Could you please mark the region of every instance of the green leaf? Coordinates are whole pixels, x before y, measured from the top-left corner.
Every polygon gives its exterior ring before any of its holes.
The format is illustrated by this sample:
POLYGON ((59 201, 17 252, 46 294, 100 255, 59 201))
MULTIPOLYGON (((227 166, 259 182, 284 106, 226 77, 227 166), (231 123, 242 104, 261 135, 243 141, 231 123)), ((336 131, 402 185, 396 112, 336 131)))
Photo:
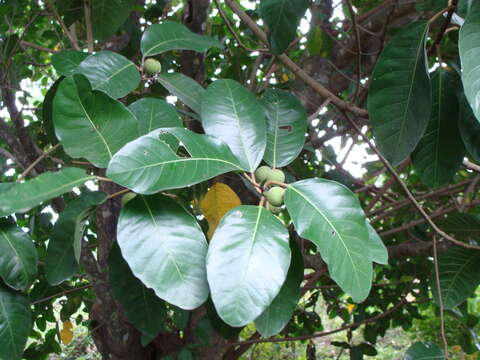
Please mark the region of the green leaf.
POLYGON ((444 360, 445 358, 443 352, 437 345, 427 342, 417 342, 410 346, 405 355, 405 360, 444 360))
POLYGON ((370 260, 379 264, 388 264, 388 251, 383 242, 371 224, 366 220, 366 224, 368 231, 369 240, 370 254, 370 260))
POLYGON ((472 240, 476 241, 480 241, 480 218, 475 215, 463 213, 450 213, 446 218, 439 221, 439 225, 445 232, 453 234, 458 240, 462 240, 468 242, 472 240))
POLYGON ((28 234, 24 232, 19 228, 12 225, 1 224, 0 227, 0 276, 7 285, 16 290, 26 291, 33 282, 37 274, 37 252, 35 247, 33 241, 28 234))
POLYGON ((426 60, 425 40, 428 29, 428 24, 425 20, 406 25, 387 45, 381 54, 373 72, 368 95, 368 104, 369 118, 373 128, 373 132, 377 146, 382 153, 393 165, 397 165, 404 161, 414 150, 424 133, 430 117, 431 109, 431 88, 426 60))
POLYGON ((48 282, 53 286, 57 285, 70 278, 77 272, 82 238, 84 233, 86 221, 96 207, 106 201, 108 195, 103 192, 87 192, 82 194, 76 199, 67 204, 65 209, 60 215, 51 233, 47 250, 45 264, 45 274, 48 282))
POLYGON ((81 62, 76 71, 78 73, 82 74, 88 78, 93 90, 98 90, 104 92, 113 98, 120 98, 126 96, 132 91, 136 89, 140 82, 140 74, 135 64, 123 56, 119 54, 109 51, 102 51, 89 56, 81 62))
POLYGON ((159 298, 188 311, 198 307, 206 301, 209 292, 206 276, 205 259, 207 252, 207 243, 204 235, 195 218, 172 199, 159 195, 155 195, 147 197, 138 195, 122 208, 117 229, 117 238, 123 257, 129 265, 134 275, 148 287, 153 289, 159 298))
POLYGON ((101 41, 106 40, 117 32, 120 27, 127 19, 135 4, 135 0, 95 0, 91 2, 92 21, 93 35, 95 39, 101 41))
POLYGON ((458 122, 460 133, 467 151, 472 158, 475 162, 480 162, 480 122, 476 118, 468 102, 463 94, 462 94, 460 98, 460 107, 459 118, 458 122))
POLYGON ((164 127, 181 127, 182 123, 174 106, 160 99, 154 98, 141 98, 128 106, 129 110, 134 114, 138 121, 138 136, 142 136, 147 134, 154 130, 164 127))
POLYGON ((236 170, 244 170, 233 155, 227 145, 215 138, 194 133, 184 128, 164 128, 156 130, 129 143, 113 156, 107 170, 107 176, 119 184, 131 189, 137 193, 146 194, 155 193, 162 190, 178 188, 193 185, 223 173, 236 170), (190 156, 183 157, 177 155, 168 144, 161 140, 160 136, 167 133, 173 135, 184 147, 190 156))
POLYGON ((317 246, 321 256, 328 266, 330 277, 346 292, 350 294, 354 301, 361 302, 366 298, 370 291, 372 280, 372 267, 369 240, 369 235, 365 217, 358 200, 350 190, 341 184, 332 181, 321 179, 308 179, 289 184, 285 196, 285 203, 297 231, 299 235, 311 241, 317 246))
POLYGON ((85 158, 98 167, 106 167, 113 155, 126 143, 136 138, 137 134, 137 122, 133 114, 122 104, 102 92, 91 90, 87 79, 81 75, 73 75, 64 79, 61 83, 54 99, 53 116, 56 134, 63 146, 66 153, 73 158, 85 158))
POLYGON ((457 74, 440 68, 435 71, 432 80, 432 85, 433 99, 431 117, 425 133, 418 144, 412 156, 412 161, 415 171, 425 185, 433 188, 441 186, 449 183, 461 165, 465 152, 465 148, 459 130, 457 123, 457 119, 459 108, 456 93, 458 86, 457 74))
POLYGON ((271 303, 279 291, 286 278, 291 256, 288 232, 280 220, 263 207, 245 205, 231 209, 223 218, 217 228, 210 243, 207 258, 207 275, 212 299, 218 314, 227 324, 238 327, 243 326, 257 318, 271 303))
POLYGON ((33 179, 20 183, 8 183, 5 189, 0 188, 0 216, 4 216, 18 212, 25 212, 45 201, 52 199, 72 190, 74 187, 79 186, 88 180, 95 179, 95 176, 85 174, 84 169, 74 168, 65 168, 56 172, 47 172, 40 175, 33 179))
POLYGON ((466 97, 473 110, 473 112, 479 122, 480 120, 480 83, 477 81, 480 76, 480 4, 478 1, 474 1, 462 27, 461 27, 459 35, 459 51, 462 69, 462 80, 466 97))
POLYGON ((147 338, 147 344, 165 327, 166 315, 166 307, 164 302, 160 298, 156 296, 154 291, 145 287, 141 281, 135 277, 127 263, 123 258, 118 244, 114 243, 110 252, 108 263, 109 265, 109 278, 112 291, 115 297, 121 304, 129 321, 147 338))
POLYGON ((301 19, 312 2, 308 0, 261 0, 259 7, 260 16, 269 29, 268 38, 271 50, 273 54, 278 55, 284 52, 295 38, 297 33, 297 29, 301 19))
POLYGON ((264 160, 273 168, 282 167, 287 165, 297 158, 302 149, 305 142, 305 136, 308 119, 306 111, 300 101, 293 95, 286 91, 274 89, 267 89, 264 93, 261 101, 266 115, 267 123, 267 144, 264 156, 264 160))
POLYGON ((253 94, 247 90, 244 86, 234 80, 226 79, 222 79, 214 82, 208 87, 202 99, 201 112, 202 124, 204 129, 207 134, 217 137, 228 144, 233 153, 239 160, 243 167, 253 172, 261 161, 265 152, 266 144, 266 122, 262 107, 258 102, 253 94))
POLYGON ((205 92, 205 89, 193 79, 180 73, 166 73, 157 75, 157 81, 161 84, 173 95, 177 97, 186 105, 198 114, 201 112, 201 101, 202 97, 205 92))
POLYGON ((216 39, 209 36, 199 35, 192 32, 184 25, 176 22, 166 20, 159 24, 154 24, 147 28, 141 39, 141 50, 144 57, 156 55, 171 50, 191 50, 199 52, 204 52, 212 47, 222 48, 222 44, 216 39))
POLYGON ((1 351, 0 355, 2 359, 9 360, 20 360, 22 356, 28 337, 32 328, 32 321, 31 317, 30 304, 27 298, 21 294, 7 288, 0 284, 0 347, 1 351))
POLYGON ((52 55, 52 64, 55 69, 59 75, 67 76, 75 73, 77 68, 82 61, 87 58, 90 54, 85 52, 72 50, 63 50, 65 51, 58 52, 52 55))
POLYGON ((290 239, 290 247, 292 251, 292 258, 286 279, 277 295, 268 307, 255 321, 255 325, 259 333, 264 337, 270 337, 279 333, 287 324, 290 320, 297 305, 300 297, 300 286, 304 276, 304 266, 301 252, 296 243, 290 239))
MULTIPOLYGON (((469 297, 473 296, 475 290, 480 283, 480 279, 478 275, 480 272, 480 251, 476 251, 459 247, 454 247, 449 249, 439 257, 438 261, 440 282, 443 304, 445 309, 451 309, 464 301, 469 297)), ((433 273, 430 282, 435 302, 439 304, 437 287, 433 273)))
POLYGON ((210 297, 205 304, 206 311, 207 313, 208 319, 214 330, 224 338, 226 339, 230 339, 237 336, 242 331, 243 327, 232 327, 224 322, 219 316, 210 297))
POLYGON ((59 77, 50 88, 45 95, 43 104, 42 109, 42 121, 45 132, 49 142, 53 145, 55 145, 58 143, 58 139, 56 138, 53 121, 53 101, 59 85, 64 78, 65 77, 59 77))

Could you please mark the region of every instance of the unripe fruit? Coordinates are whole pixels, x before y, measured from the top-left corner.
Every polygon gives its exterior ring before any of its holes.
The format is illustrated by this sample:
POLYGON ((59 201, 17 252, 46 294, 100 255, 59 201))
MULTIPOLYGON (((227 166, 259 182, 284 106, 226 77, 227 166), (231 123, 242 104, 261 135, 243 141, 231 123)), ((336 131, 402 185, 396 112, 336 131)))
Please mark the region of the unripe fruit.
POLYGON ((274 214, 278 214, 282 211, 282 207, 273 206, 273 205, 268 202, 267 203, 267 209, 273 213, 274 214))
POLYGON ((144 64, 144 68, 147 73, 151 75, 154 75, 160 72, 161 70, 161 63, 157 60, 153 58, 149 58, 145 60, 144 64))
POLYGON ((274 181, 284 183, 285 181, 285 175, 283 171, 279 169, 272 169, 268 175, 268 180, 270 181, 274 181))
POLYGON ((128 192, 127 194, 123 195, 121 199, 121 204, 123 208, 130 200, 132 200, 136 195, 136 194, 132 192, 128 192))
POLYGON ((257 183, 261 184, 266 181, 269 176, 271 171, 270 167, 266 166, 260 166, 255 172, 255 178, 257 182, 257 183))
POLYGON ((283 205, 283 201, 284 197, 285 189, 281 187, 275 186, 270 189, 266 192, 264 194, 269 203, 274 206, 279 207, 283 205))

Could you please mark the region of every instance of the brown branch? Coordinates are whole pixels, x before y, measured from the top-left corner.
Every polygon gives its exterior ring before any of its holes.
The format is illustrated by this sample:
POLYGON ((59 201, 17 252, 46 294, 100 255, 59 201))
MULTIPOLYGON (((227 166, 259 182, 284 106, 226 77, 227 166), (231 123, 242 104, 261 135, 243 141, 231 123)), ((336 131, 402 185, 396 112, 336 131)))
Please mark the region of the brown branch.
POLYGON ((445 329, 444 309, 443 298, 441 291, 441 286, 440 279, 438 262, 437 241, 435 234, 433 240, 434 265, 434 269, 435 281, 437 290, 439 306, 440 310, 441 334, 444 345, 445 359, 449 360, 448 359, 448 343, 446 338, 445 329))
POLYGON ((458 3, 458 0, 450 0, 450 3, 448 8, 448 12, 442 25, 439 32, 435 38, 434 41, 428 51, 428 56, 432 55, 435 51, 437 45, 439 45, 448 27, 451 22, 452 17, 454 13, 458 3))
POLYGON ((16 182, 19 182, 28 175, 29 172, 41 161, 51 153, 57 149, 61 144, 59 143, 57 144, 48 150, 46 151, 41 155, 25 169, 23 173, 17 178, 16 182))
POLYGON ((61 26, 66 36, 67 36, 75 50, 80 50, 80 48, 76 39, 68 29, 64 22, 63 21, 56 8, 51 2, 51 0, 45 0, 45 3, 49 6, 53 13, 55 17, 61 26))
POLYGON ((360 36, 359 29, 356 19, 356 15, 354 11, 350 0, 345 0, 351 16, 352 25, 353 27, 357 50, 356 76, 357 83, 356 86, 353 98, 352 99, 352 103, 355 103, 357 99, 361 84, 361 67, 362 53, 360 36))
POLYGON ((94 50, 93 32, 92 29, 91 12, 90 1, 88 0, 84 0, 84 10, 85 16, 86 30, 87 40, 88 52, 92 53, 94 50))
POLYGON ((47 297, 37 300, 32 302, 31 305, 35 305, 41 303, 51 300, 51 299, 66 295, 67 294, 85 289, 93 287, 93 284, 86 284, 86 285, 79 287, 74 288, 63 291, 47 297))
POLYGON ((45 52, 52 53, 56 53, 56 51, 52 49, 41 46, 27 41, 22 40, 18 42, 20 43, 20 44, 23 48, 27 47, 31 48, 45 52))

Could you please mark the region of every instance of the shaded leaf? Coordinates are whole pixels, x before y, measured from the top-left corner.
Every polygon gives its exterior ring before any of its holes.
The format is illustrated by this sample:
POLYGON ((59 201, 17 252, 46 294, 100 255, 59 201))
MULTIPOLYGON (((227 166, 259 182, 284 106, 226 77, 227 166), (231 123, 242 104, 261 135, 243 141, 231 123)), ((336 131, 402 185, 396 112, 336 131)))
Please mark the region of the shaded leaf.
POLYGON ((290 262, 291 254, 288 244, 289 234, 281 221, 263 207, 243 205, 230 210, 222 219, 214 234, 209 246, 207 258, 207 275, 212 299, 218 314, 223 321, 232 326, 244 326, 259 316, 270 304, 278 293, 286 277, 290 262))
POLYGON ((365 216, 355 195, 347 188, 339 183, 322 179, 308 179, 289 184, 285 196, 285 203, 296 229, 299 235, 311 241, 317 246, 322 258, 327 264, 331 278, 357 302, 363 301, 370 291, 372 280, 372 267, 369 240, 369 235, 365 216))
POLYGON ((107 174, 112 180, 138 193, 149 194, 168 189, 180 188, 198 183, 223 173, 235 170, 244 170, 233 155, 227 145, 212 137, 198 134, 182 128, 165 128, 156 130, 129 143, 116 153, 109 164, 107 174), (190 156, 186 157, 178 156, 167 143, 161 140, 159 136, 166 133, 173 135, 184 147, 190 156))
POLYGON ((55 224, 50 236, 45 261, 45 274, 48 282, 52 285, 57 285, 70 278, 77 272, 81 246, 81 242, 85 228, 85 224, 89 216, 97 206, 105 202, 107 198, 107 194, 103 192, 87 192, 82 194, 77 198, 69 203, 59 217, 55 224))
POLYGON ((154 130, 164 127, 181 127, 182 123, 174 106, 160 99, 152 98, 141 98, 128 106, 129 110, 134 114, 138 122, 138 136, 142 136, 147 134, 154 130))
POLYGON ((33 242, 29 235, 16 226, 2 224, 0 227, 0 276, 5 283, 12 288, 17 290, 26 291, 33 282, 37 274, 37 252, 33 242))
POLYGON ((94 38, 101 41, 106 40, 113 35, 114 35, 119 28, 127 19, 135 4, 135 0, 96 0, 91 2, 92 22, 93 34, 94 38))
POLYGON ((159 74, 157 77, 157 81, 165 87, 172 95, 176 96, 186 105, 198 114, 201 112, 201 99, 205 91, 203 87, 194 80, 182 73, 171 73, 159 74))
POLYGON ((205 302, 209 292, 206 278, 205 259, 207 251, 207 243, 203 233, 195 218, 173 200, 167 197, 156 195, 147 197, 138 195, 122 208, 117 229, 117 236, 122 255, 129 265, 134 275, 148 287, 153 289, 158 297, 170 303, 183 309, 190 310, 196 308, 205 302))
POLYGON ((81 75, 74 75, 66 78, 62 81, 54 98, 53 111, 53 116, 56 134, 63 146, 66 153, 74 158, 85 158, 98 167, 106 167, 113 155, 126 143, 136 138, 137 134, 137 122, 133 114, 122 104, 102 92, 91 90, 87 79, 81 75))
POLYGON ((467 151, 472 158, 475 162, 480 162, 480 121, 478 121, 473 112, 464 95, 462 94, 460 98, 460 107, 459 118, 458 122, 460 133, 467 151))
POLYGON ((95 176, 85 174, 84 169, 74 168, 65 168, 59 171, 43 173, 35 178, 26 181, 22 183, 16 183, 0 184, 1 185, 7 185, 4 189, 0 186, 0 216, 8 215, 17 212, 25 212, 45 201, 52 199, 72 190, 75 187, 81 185, 88 180, 95 179, 95 176))
POLYGON ((42 121, 45 132, 48 139, 52 145, 56 145, 58 142, 55 132, 53 120, 53 101, 59 85, 64 78, 65 77, 59 77, 50 88, 45 95, 44 100, 42 107, 42 121))
POLYGON ((300 101, 293 95, 286 91, 274 89, 268 89, 263 94, 262 101, 267 121, 267 144, 264 156, 264 160, 273 168, 282 167, 287 165, 297 158, 302 149, 305 142, 305 135, 308 121, 306 112, 300 101))
POLYGON ((262 160, 266 146, 266 122, 262 107, 258 102, 253 94, 247 90, 244 86, 234 80, 226 79, 222 79, 214 82, 208 87, 202 99, 201 115, 203 128, 207 134, 217 137, 228 144, 233 153, 238 159, 243 167, 253 172, 262 160))
POLYGON ((453 234, 457 239, 467 242, 472 241, 470 240, 480 241, 480 218, 475 215, 463 213, 450 213, 445 219, 439 221, 439 225, 445 232, 453 234))
POLYGON ((405 360, 444 360, 445 358, 443 352, 437 345, 427 342, 417 342, 409 347, 405 355, 405 360))
POLYGON ((98 90, 104 92, 113 98, 120 98, 125 96, 137 88, 140 81, 140 74, 135 64, 123 56, 119 54, 109 51, 101 51, 89 56, 79 64, 75 72, 82 74, 87 77, 93 90, 98 90))
POLYGON ((370 254, 370 259, 374 262, 381 264, 388 264, 388 251, 384 244, 382 240, 373 227, 367 220, 366 224, 368 231, 369 240, 370 254))
POLYGON ((368 95, 368 110, 377 146, 382 153, 393 165, 397 165, 404 161, 414 150, 424 133, 430 118, 431 108, 431 88, 426 61, 425 40, 428 29, 427 21, 421 21, 407 25, 389 42, 380 56, 373 72, 368 95))
POLYGON ((73 50, 66 50, 59 52, 52 54, 52 64, 55 69, 59 75, 67 76, 75 73, 78 66, 83 60, 87 58, 90 54, 85 52, 73 50))
POLYGON ((199 35, 192 32, 184 25, 176 22, 166 20, 159 24, 154 24, 147 28, 141 39, 141 49, 142 53, 145 57, 159 54, 171 50, 191 50, 199 52, 204 52, 212 47, 222 48, 222 44, 216 39, 209 36, 199 35))

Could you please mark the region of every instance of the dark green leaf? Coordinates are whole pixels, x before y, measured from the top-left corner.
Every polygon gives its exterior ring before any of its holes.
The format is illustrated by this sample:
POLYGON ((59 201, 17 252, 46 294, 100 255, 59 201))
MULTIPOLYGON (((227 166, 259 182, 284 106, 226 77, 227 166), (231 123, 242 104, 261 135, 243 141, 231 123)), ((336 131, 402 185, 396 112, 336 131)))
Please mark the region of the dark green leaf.
POLYGON ((222 44, 216 39, 208 36, 199 35, 192 32, 184 25, 176 22, 166 20, 159 24, 154 24, 147 28, 141 39, 141 51, 145 57, 159 54, 171 50, 191 50, 199 52, 204 52, 212 47, 222 48, 222 44))
POLYGON ((309 0, 261 0, 259 7, 260 16, 269 29, 268 39, 272 53, 278 55, 284 52, 295 38, 300 21, 311 3, 309 0))
POLYGON ((107 39, 116 33, 119 28, 127 19, 135 4, 135 0, 95 0, 91 2, 93 35, 95 39, 102 41, 107 39))
POLYGON ((405 355, 405 360, 445 360, 444 355, 442 350, 436 345, 431 343, 425 342, 417 342, 410 346, 405 355))
POLYGON ((209 291, 206 277, 205 260, 207 252, 207 243, 204 235, 195 218, 173 200, 167 197, 156 195, 147 197, 138 195, 122 208, 117 229, 117 238, 123 257, 129 265, 134 275, 138 278, 148 287, 153 289, 160 298, 183 309, 190 310, 198 307, 206 301, 209 291))
POLYGON ((304 274, 304 267, 302 255, 296 243, 292 239, 289 244, 292 251, 292 258, 286 279, 281 288, 279 293, 268 307, 255 321, 255 325, 260 334, 264 337, 270 337, 279 333, 287 324, 290 320, 300 298, 300 287, 304 274))
MULTIPOLYGON (((480 251, 476 251, 459 247, 455 247, 449 249, 439 257, 438 261, 440 281, 440 285, 443 303, 445 309, 451 309, 461 303, 474 294, 474 291, 480 283, 480 279, 478 275, 480 272, 480 251)), ((430 281, 435 301, 439 303, 437 288, 434 275, 432 275, 430 281)))
POLYGON ((58 139, 56 138, 53 121, 53 103, 54 97, 58 89, 59 84, 65 77, 60 77, 50 88, 45 95, 43 104, 42 109, 42 120, 46 135, 51 144, 54 145, 58 143, 58 139))
POLYGON ((16 290, 26 291, 33 282, 37 274, 37 252, 30 236, 19 228, 12 225, 0 225, 0 276, 7 285, 16 290))
POLYGON ((48 246, 45 263, 45 272, 48 282, 52 285, 57 285, 70 278, 77 272, 82 238, 84 233, 85 223, 95 207, 103 203, 107 198, 107 194, 103 192, 89 192, 81 194, 77 199, 70 202, 65 209, 60 215, 51 233, 48 246))
POLYGON ((465 152, 465 148, 458 128, 457 119, 459 109, 456 95, 456 91, 458 87, 458 78, 456 73, 438 68, 432 78, 432 89, 433 97, 431 117, 425 133, 418 144, 412 156, 412 162, 415 170, 423 183, 430 187, 438 187, 449 183, 461 165, 465 152))
POLYGON ((253 172, 261 161, 265 152, 266 144, 266 122, 262 107, 258 102, 253 94, 239 83, 233 80, 227 79, 222 79, 214 82, 207 89, 202 99, 201 112, 202 124, 207 134, 217 137, 229 145, 233 153, 239 160, 243 167, 253 172))
POLYGON ((96 176, 87 175, 83 169, 75 168, 65 168, 56 172, 47 172, 40 175, 35 178, 22 183, 4 184, 8 186, 4 190, 0 188, 0 216, 8 215, 17 212, 25 212, 43 202, 59 196, 71 190, 75 187, 81 185, 88 180, 94 179, 96 176))
POLYGON ((87 77, 90 82, 92 89, 102 91, 114 98, 120 98, 125 96, 137 88, 140 81, 140 74, 135 64, 123 56, 119 54, 109 51, 102 51, 89 56, 84 60, 80 64, 76 70, 77 73, 80 73, 87 77))
POLYGON ((457 239, 467 242, 472 241, 470 240, 480 241, 480 220, 478 216, 470 214, 462 213, 450 213, 444 220, 439 221, 439 225, 445 232, 453 234, 457 239))
POLYGON ((52 55, 52 64, 55 69, 59 75, 67 76, 75 73, 78 66, 82 61, 90 55, 89 53, 79 51, 71 50, 63 50, 65 51, 58 52, 52 55))
POLYGON ((211 240, 207 257, 207 273, 212 299, 218 314, 226 323, 232 326, 244 326, 259 316, 271 303, 279 291, 286 278, 291 256, 288 240, 289 236, 285 226, 273 215, 263 207, 243 205, 232 209, 222 218, 211 240))
POLYGON ((274 168, 286 166, 294 160, 301 151, 305 142, 305 134, 307 126, 307 114, 301 102, 293 95, 286 91, 273 89, 267 89, 263 95, 262 102, 265 112, 267 120, 267 144, 264 156, 264 161, 274 168))
POLYGON ((460 96, 460 108, 458 126, 459 124, 460 133, 467 151, 472 158, 475 162, 480 162, 480 121, 478 121, 473 112, 464 95, 460 96))
POLYGON ((145 287, 141 281, 135 277, 127 263, 123 258, 119 247, 116 242, 112 247, 109 257, 109 276, 112 292, 122 306, 129 321, 147 338, 145 343, 149 343, 165 326, 166 314, 166 309, 164 301, 157 297, 154 291, 145 287))
POLYGON ((372 268, 368 229, 366 225, 366 218, 355 195, 347 188, 339 183, 322 179, 308 179, 289 184, 285 196, 285 203, 296 229, 299 235, 315 243, 323 260, 327 263, 331 278, 358 303, 366 298, 370 291, 372 280, 372 268))
POLYGON ((176 96, 186 105, 198 114, 201 112, 201 99, 205 91, 204 88, 191 78, 180 73, 165 73, 157 76, 158 82, 162 84, 172 95, 176 96))
POLYGON ((425 46, 425 38, 429 27, 425 20, 407 25, 389 42, 379 58, 375 67, 369 89, 368 100, 369 117, 372 125, 376 143, 383 155, 394 165, 398 165, 412 153, 424 133, 430 117, 431 109, 431 88, 426 61, 425 46))
POLYGON ((138 136, 142 136, 147 134, 154 130, 164 127, 181 127, 182 123, 174 106, 160 99, 154 98, 143 98, 136 101, 128 106, 129 110, 134 114, 138 121, 138 136))
POLYGON ((98 167, 106 167, 113 155, 126 143, 136 138, 137 134, 137 122, 133 114, 122 104, 102 92, 90 90, 90 86, 87 79, 81 75, 73 75, 64 79, 60 85, 54 100, 53 116, 56 134, 63 146, 66 153, 74 158, 85 158, 98 167))
POLYGON ((388 264, 388 251, 383 242, 375 230, 367 220, 366 223, 368 230, 369 237, 370 255, 370 259, 374 262, 381 264, 388 264))
POLYGON ((224 338, 227 339, 238 336, 243 328, 241 327, 232 327, 224 322, 219 316, 210 297, 205 304, 205 306, 207 313, 208 319, 214 330, 224 338))
POLYGON ((465 22, 461 28, 459 36, 459 51, 462 68, 462 80, 466 97, 468 100, 478 121, 480 121, 480 83, 477 81, 480 76, 480 2, 474 0, 465 22))
POLYGON ((9 360, 20 360, 29 335, 32 327, 32 322, 30 308, 30 304, 27 298, 19 293, 7 288, 0 284, 0 355, 2 359, 9 360))
POLYGON ((112 180, 141 194, 149 194, 168 189, 180 188, 198 183, 223 173, 235 170, 244 170, 233 155, 227 145, 212 137, 198 134, 182 128, 165 128, 156 130, 129 143, 116 153, 108 166, 107 174, 112 180), (169 145, 160 139, 160 135, 167 133, 174 136, 185 148, 190 156, 186 157, 178 156, 169 145))

